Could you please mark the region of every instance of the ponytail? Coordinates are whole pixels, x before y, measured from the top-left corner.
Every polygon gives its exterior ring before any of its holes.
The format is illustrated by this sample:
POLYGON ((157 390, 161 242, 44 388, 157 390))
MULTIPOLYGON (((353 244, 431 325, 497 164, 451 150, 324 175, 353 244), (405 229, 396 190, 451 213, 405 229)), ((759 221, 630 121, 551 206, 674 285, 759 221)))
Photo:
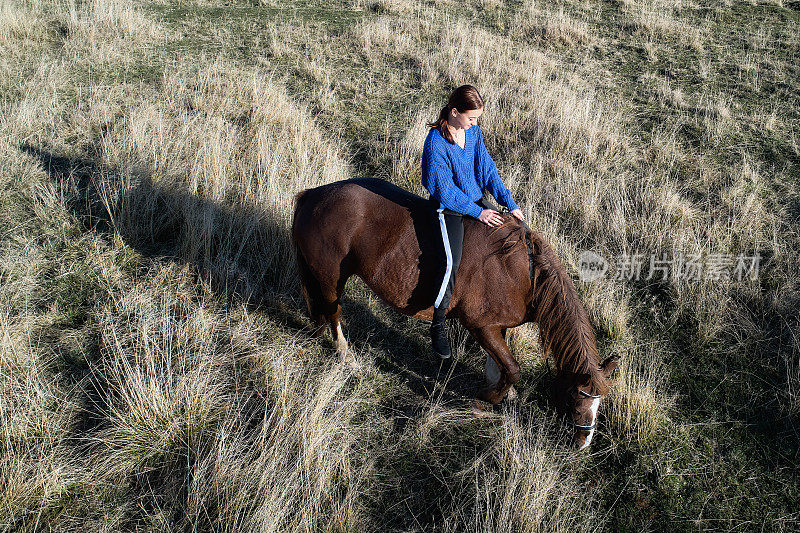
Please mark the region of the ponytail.
POLYGON ((446 127, 447 119, 449 115, 452 108, 449 103, 441 109, 438 118, 434 121, 427 124, 429 127, 439 129, 441 133, 448 142, 452 144, 454 141, 448 127, 446 127))

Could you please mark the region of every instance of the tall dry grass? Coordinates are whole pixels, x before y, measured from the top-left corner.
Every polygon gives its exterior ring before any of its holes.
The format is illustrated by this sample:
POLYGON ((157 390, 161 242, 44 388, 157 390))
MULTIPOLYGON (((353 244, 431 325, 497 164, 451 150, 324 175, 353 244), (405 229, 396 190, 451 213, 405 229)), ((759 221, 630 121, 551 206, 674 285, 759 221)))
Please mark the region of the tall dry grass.
MULTIPOLYGON (((241 67, 220 58, 165 67, 160 82, 148 86, 115 77, 114 71, 140 59, 155 60, 146 50, 170 35, 127 3, 98 1, 85 4, 21 3, 3 12, 19 29, 2 35, 9 48, 44 34, 55 39, 61 52, 26 59, 31 75, 19 83, 17 96, 3 104, 3 183, 11 192, 2 201, 29 214, 4 232, 2 297, 9 305, 2 318, 3 418, 3 524, 15 530, 97 528, 201 529, 291 531, 347 531, 377 527, 376 517, 394 505, 382 495, 407 474, 395 457, 421 472, 441 459, 466 467, 444 473, 454 490, 431 495, 447 530, 560 529, 601 525, 560 441, 553 437, 552 424, 516 423, 519 412, 476 422, 497 434, 474 463, 469 439, 440 450, 418 432, 451 435, 475 415, 434 406, 405 430, 393 435, 394 414, 381 406, 396 394, 378 369, 369 365, 362 375, 350 375, 328 358, 327 347, 284 325, 302 311, 290 297, 296 283, 288 237, 293 194, 304 188, 350 175, 335 135, 324 134, 307 109, 293 102, 271 71, 241 67), (272 312, 251 311, 250 301, 263 301, 272 312), (66 28, 53 38, 52 26, 66 28)), ((423 502, 408 514, 422 513, 423 502)))
MULTIPOLYGON (((562 63, 555 51, 609 47, 597 9, 587 1, 549 6, 528 2, 501 33, 423 3, 398 1, 352 4, 377 14, 339 32, 286 18, 268 27, 268 48, 254 62, 189 49, 183 59, 164 61, 160 54, 184 35, 129 2, 85 2, 13 2, 0 6, 0 281, 0 345, 2 442, 0 523, 8 530, 123 529, 261 531, 348 531, 389 526, 397 530, 522 531, 602 529, 608 516, 597 508, 616 489, 596 465, 620 449, 653 451, 680 425, 678 385, 669 380, 676 356, 665 333, 690 318, 699 320, 691 342, 753 353, 767 342, 760 324, 741 301, 763 302, 763 285, 727 282, 663 283, 663 294, 608 278, 577 286, 600 337, 602 355, 623 355, 611 393, 601 408, 599 455, 577 456, 566 448, 551 406, 537 398, 543 385, 535 326, 513 330, 509 340, 526 373, 520 403, 486 415, 409 392, 404 376, 381 362, 386 348, 365 342, 357 348, 366 368, 356 375, 335 366, 327 342, 308 339, 287 232, 295 192, 371 169, 418 194, 422 140, 449 87, 472 82, 487 98, 482 127, 501 174, 532 226, 547 237, 574 274, 580 251, 592 248, 609 259, 624 252, 687 253, 766 251, 774 266, 769 307, 787 311, 798 293, 786 212, 779 211, 770 169, 743 155, 737 165, 719 165, 682 143, 680 131, 687 123, 705 129, 705 140, 724 150, 742 127, 742 114, 723 90, 688 95, 662 75, 642 75, 633 80, 664 119, 642 144, 629 103, 602 88, 603 71, 588 58, 584 69, 562 63), (666 315, 658 308, 657 297, 675 304, 666 315)), ((706 26, 682 27, 687 2, 619 2, 626 28, 660 56, 659 38, 675 39, 698 52, 705 49, 706 26)), ((785 410, 797 414, 800 388, 797 341, 785 356, 785 410)), ((458 357, 479 371, 481 358, 460 331, 458 357)), ((757 119, 777 131, 785 126, 775 108, 764 108, 757 119)), ((504 14, 503 2, 480 2, 483 11, 504 14)), ((347 293, 358 305, 367 299, 359 286, 347 293)), ((752 46, 771 40, 763 31, 752 46)), ((354 316, 347 330, 363 327, 354 316)))
POLYGON ((293 252, 287 237, 295 194, 300 190, 346 177, 346 165, 335 149, 335 139, 323 139, 308 113, 292 103, 265 73, 242 72, 222 62, 212 62, 209 66, 166 74, 162 93, 136 104, 123 118, 124 124, 109 130, 98 141, 102 164, 111 169, 111 176, 97 185, 119 231, 137 241, 153 240, 156 228, 168 228, 180 236, 176 256, 200 266, 219 280, 230 280, 230 287, 250 299, 262 286, 283 292, 298 284, 292 268, 293 252))

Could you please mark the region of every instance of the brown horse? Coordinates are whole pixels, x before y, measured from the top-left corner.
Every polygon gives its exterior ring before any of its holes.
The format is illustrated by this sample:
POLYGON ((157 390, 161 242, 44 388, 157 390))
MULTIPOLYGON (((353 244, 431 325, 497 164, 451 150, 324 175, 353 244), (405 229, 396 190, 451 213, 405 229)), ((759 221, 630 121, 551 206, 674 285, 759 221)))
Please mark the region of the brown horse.
MULTIPOLYGON (((542 237, 510 215, 504 215, 503 225, 493 228, 469 217, 464 217, 463 253, 446 316, 457 318, 491 357, 487 362, 488 385, 480 396, 493 404, 500 403, 520 376, 520 367, 505 342, 506 330, 527 322, 538 322, 543 354, 552 353, 557 371, 553 391, 557 404, 575 428, 575 443, 581 448, 588 446, 594 431, 599 403, 608 390, 606 379, 617 363, 611 358, 599 364, 595 338, 586 312, 579 300, 573 282, 551 247, 542 237)), ((444 273, 443 246, 433 203, 380 179, 358 178, 329 184, 300 192, 296 197, 292 234, 304 296, 319 335, 327 323, 343 362, 348 348, 339 323, 340 299, 348 277, 358 275, 381 299, 404 314, 431 321, 434 301, 444 273)))

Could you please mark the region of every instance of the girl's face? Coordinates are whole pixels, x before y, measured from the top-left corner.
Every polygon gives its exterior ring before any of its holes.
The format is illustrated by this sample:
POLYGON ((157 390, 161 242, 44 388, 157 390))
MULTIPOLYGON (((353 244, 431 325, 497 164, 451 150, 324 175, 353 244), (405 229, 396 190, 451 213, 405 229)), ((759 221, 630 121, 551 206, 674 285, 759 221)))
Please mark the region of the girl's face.
POLYGON ((453 108, 448 121, 450 125, 458 129, 468 129, 473 125, 477 124, 477 120, 483 112, 483 108, 472 110, 467 110, 463 113, 459 113, 457 109, 453 108))

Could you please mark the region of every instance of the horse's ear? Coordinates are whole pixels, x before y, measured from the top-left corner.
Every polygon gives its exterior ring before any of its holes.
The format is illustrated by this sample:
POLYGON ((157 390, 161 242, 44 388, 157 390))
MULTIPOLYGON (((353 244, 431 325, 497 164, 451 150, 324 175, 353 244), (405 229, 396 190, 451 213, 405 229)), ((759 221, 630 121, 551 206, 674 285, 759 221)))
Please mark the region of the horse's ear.
POLYGON ((604 360, 602 364, 600 365, 603 375, 607 378, 613 371, 618 365, 619 357, 618 355, 613 355, 604 360))

